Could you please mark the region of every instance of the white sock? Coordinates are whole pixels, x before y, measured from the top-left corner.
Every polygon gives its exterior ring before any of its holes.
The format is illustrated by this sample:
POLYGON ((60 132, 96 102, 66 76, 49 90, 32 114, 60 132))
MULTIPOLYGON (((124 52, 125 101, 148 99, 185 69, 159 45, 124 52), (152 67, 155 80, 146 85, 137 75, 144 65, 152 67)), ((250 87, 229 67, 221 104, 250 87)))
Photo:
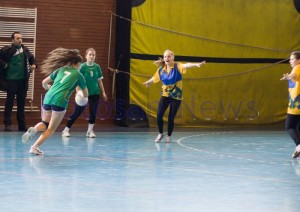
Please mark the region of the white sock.
POLYGON ((65 127, 64 131, 69 132, 69 129, 71 128, 65 127))
POLYGON ((88 132, 93 131, 94 124, 89 124, 88 127, 88 132))

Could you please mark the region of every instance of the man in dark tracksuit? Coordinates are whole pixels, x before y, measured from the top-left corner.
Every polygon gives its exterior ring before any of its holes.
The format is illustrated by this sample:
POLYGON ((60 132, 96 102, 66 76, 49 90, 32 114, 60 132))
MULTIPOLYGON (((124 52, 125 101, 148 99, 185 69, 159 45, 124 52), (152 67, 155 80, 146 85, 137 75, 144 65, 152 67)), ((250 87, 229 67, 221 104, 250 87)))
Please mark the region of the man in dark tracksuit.
POLYGON ((30 76, 30 72, 34 70, 37 66, 36 65, 34 56, 31 54, 27 47, 22 44, 22 35, 18 32, 14 32, 11 36, 12 44, 8 46, 3 47, 0 51, 0 69, 5 75, 6 80, 7 84, 7 96, 5 105, 4 118, 4 131, 10 131, 13 129, 11 128, 12 122, 11 117, 15 96, 17 101, 17 111, 18 131, 27 131, 25 116, 25 103, 27 94, 28 86, 28 81, 30 76))

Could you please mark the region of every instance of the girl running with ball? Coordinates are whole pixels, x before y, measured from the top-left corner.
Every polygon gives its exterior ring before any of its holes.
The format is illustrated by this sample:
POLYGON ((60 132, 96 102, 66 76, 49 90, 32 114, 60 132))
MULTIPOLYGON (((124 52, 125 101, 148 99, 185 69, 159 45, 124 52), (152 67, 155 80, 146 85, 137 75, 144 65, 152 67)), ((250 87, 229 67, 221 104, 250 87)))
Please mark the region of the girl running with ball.
POLYGON ((29 154, 40 155, 44 154, 40 149, 40 147, 46 139, 53 135, 65 115, 69 99, 77 85, 82 90, 85 97, 88 97, 88 92, 86 82, 83 76, 79 71, 83 59, 80 55, 78 50, 73 49, 58 48, 49 53, 48 57, 43 62, 42 67, 41 65, 42 73, 49 75, 42 82, 43 87, 48 90, 43 100, 42 113, 42 121, 38 123, 33 127, 30 127, 26 133, 22 137, 23 143, 28 143, 31 138, 39 131, 43 131, 43 132, 29 150, 29 154), (48 84, 53 82, 52 87, 48 84))

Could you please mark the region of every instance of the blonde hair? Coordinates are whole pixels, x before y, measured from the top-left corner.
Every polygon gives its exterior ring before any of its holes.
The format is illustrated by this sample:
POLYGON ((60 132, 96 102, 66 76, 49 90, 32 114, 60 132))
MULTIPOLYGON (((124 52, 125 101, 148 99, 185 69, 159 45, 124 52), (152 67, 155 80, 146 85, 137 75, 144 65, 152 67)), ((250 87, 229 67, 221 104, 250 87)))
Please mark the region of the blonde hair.
POLYGON ((59 68, 67 65, 71 65, 76 64, 80 62, 81 64, 83 61, 83 59, 79 53, 79 50, 75 49, 68 49, 59 47, 50 52, 47 57, 42 63, 41 67, 42 71, 42 73, 49 75, 51 73, 55 70, 59 68))
POLYGON ((96 56, 96 52, 94 48, 88 48, 86 51, 85 55, 87 55, 89 51, 93 51, 95 54, 96 56))
MULTIPOLYGON (((160 66, 164 66, 165 64, 164 59, 160 57, 159 58, 159 59, 153 62, 155 65, 160 66)), ((172 51, 167 49, 167 50, 164 51, 164 55, 167 51, 169 53, 174 57, 174 53, 172 51)))

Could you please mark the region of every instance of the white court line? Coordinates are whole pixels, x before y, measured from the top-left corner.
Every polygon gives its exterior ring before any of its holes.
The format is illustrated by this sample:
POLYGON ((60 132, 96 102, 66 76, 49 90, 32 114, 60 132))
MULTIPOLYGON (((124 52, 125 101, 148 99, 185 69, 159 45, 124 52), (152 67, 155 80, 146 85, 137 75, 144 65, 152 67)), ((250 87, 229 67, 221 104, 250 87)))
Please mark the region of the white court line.
POLYGON ((288 163, 277 163, 272 161, 270 162, 262 160, 257 160, 246 158, 233 156, 231 155, 226 155, 215 152, 213 152, 202 149, 191 147, 182 143, 184 140, 188 140, 186 141, 187 143, 189 138, 198 137, 205 135, 209 135, 224 134, 228 134, 233 132, 221 132, 217 133, 213 132, 215 133, 205 133, 187 136, 181 138, 177 140, 177 144, 185 148, 195 151, 206 153, 206 154, 217 155, 220 157, 234 158, 240 160, 244 160, 261 163, 267 163, 273 165, 277 165, 290 166, 290 164, 288 163))

